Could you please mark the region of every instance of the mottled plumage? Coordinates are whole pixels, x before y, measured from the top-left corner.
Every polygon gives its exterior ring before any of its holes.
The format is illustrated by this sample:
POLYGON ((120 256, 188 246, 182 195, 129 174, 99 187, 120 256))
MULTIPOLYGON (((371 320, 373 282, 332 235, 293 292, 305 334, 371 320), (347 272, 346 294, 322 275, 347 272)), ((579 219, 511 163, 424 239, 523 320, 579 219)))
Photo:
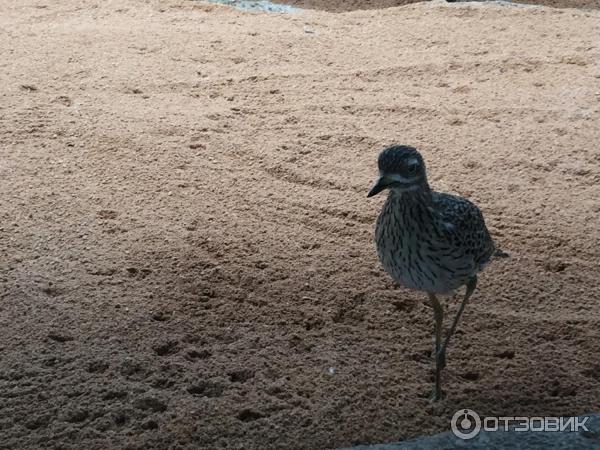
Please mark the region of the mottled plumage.
POLYGON ((428 293, 435 313, 436 357, 436 381, 433 400, 441 399, 440 375, 445 363, 446 348, 468 300, 476 286, 476 275, 490 260, 497 251, 478 207, 468 200, 458 196, 432 191, 428 184, 425 164, 419 152, 413 147, 396 145, 382 151, 378 160, 380 178, 367 196, 372 196, 388 188, 389 194, 376 223, 375 240, 379 257, 385 270, 401 285, 428 293), (435 294, 452 294, 463 285, 467 285, 467 291, 445 340, 442 344, 441 333, 444 311, 435 294))
POLYGON ((494 244, 485 225, 482 214, 476 206, 466 199, 448 194, 434 192, 427 190, 400 192, 390 191, 376 225, 375 238, 379 256, 385 270, 399 283, 409 288, 439 294, 450 294, 466 283, 469 278, 483 268, 489 261, 495 250, 494 244))

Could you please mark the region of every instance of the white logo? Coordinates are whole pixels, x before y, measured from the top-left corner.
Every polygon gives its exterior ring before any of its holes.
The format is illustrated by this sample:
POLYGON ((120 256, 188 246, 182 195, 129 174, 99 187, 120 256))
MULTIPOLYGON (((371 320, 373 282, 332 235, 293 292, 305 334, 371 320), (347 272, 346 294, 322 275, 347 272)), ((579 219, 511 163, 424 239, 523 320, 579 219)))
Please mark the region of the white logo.
POLYGON ((454 414, 451 420, 451 428, 454 435, 461 439, 466 440, 471 439, 478 435, 481 430, 488 432, 502 430, 507 431, 511 430, 517 432, 526 431, 539 431, 554 432, 588 430, 586 423, 590 417, 486 417, 483 419, 474 411, 469 409, 461 409, 454 414))
POLYGON ((474 438, 481 431, 481 418, 475 411, 468 409, 463 409, 456 412, 451 419, 451 428, 454 435, 461 439, 466 440, 474 438))

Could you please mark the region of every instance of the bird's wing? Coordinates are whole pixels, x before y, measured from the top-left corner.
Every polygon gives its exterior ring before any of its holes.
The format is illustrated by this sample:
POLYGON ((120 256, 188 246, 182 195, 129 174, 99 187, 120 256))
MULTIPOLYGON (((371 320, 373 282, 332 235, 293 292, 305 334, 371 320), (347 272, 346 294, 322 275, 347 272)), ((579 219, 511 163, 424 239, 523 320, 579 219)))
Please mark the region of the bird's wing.
POLYGON ((488 231, 482 214, 478 207, 465 198, 443 193, 434 193, 433 200, 433 208, 437 215, 442 231, 452 245, 460 248, 473 259, 474 264, 480 269, 489 261, 495 250, 494 243, 488 231))

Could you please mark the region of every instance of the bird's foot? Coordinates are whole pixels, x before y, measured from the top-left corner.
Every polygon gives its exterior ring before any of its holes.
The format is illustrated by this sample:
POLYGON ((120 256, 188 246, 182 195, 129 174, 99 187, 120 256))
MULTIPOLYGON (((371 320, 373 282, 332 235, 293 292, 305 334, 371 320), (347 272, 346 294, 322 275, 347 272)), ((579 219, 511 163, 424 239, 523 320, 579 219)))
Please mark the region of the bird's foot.
POLYGON ((429 403, 432 404, 437 402, 443 399, 443 394, 441 389, 438 389, 434 388, 429 398, 429 403))

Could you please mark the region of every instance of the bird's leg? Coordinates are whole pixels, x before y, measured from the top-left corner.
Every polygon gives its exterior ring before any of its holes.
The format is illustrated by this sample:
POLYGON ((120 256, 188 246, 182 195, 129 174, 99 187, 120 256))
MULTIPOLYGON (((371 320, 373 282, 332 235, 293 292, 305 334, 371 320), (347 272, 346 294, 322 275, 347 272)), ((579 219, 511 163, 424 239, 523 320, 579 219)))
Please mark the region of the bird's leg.
POLYGON ((470 297, 474 291, 476 287, 477 282, 477 278, 475 275, 467 281, 466 287, 466 291, 465 296, 460 305, 456 315, 449 331, 443 344, 439 350, 439 354, 435 355, 441 360, 442 368, 445 367, 446 350, 450 340, 456 329, 459 321, 466 305, 470 297))
POLYGON ((444 311, 442 306, 433 293, 429 293, 430 300, 434 310, 435 328, 435 365, 436 363, 435 372, 435 385, 431 400, 436 401, 442 399, 441 380, 441 372, 443 368, 442 361, 440 358, 442 341, 442 330, 444 311))

